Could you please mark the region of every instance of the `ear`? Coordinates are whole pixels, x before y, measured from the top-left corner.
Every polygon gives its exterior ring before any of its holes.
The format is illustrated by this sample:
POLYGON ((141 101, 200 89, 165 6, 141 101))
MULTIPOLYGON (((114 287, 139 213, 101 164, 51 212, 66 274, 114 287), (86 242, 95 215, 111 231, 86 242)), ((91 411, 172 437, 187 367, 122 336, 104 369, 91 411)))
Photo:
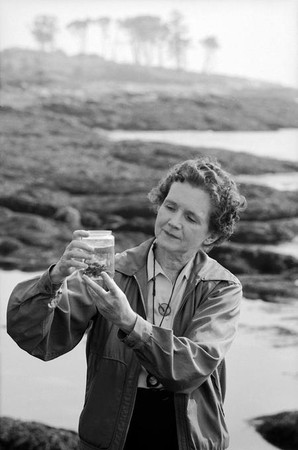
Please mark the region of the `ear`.
POLYGON ((203 242, 204 247, 205 246, 209 246, 213 244, 218 238, 218 236, 213 234, 209 235, 203 242))

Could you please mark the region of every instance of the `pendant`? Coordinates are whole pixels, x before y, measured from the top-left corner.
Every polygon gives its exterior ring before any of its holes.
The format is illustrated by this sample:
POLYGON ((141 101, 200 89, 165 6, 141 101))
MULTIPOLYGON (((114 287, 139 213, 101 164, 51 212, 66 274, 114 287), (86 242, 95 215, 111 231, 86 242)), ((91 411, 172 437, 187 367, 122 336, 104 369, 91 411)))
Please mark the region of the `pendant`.
POLYGON ((148 388, 154 388, 158 387, 160 383, 156 377, 150 373, 149 372, 146 378, 146 384, 148 388))
POLYGON ((165 317, 171 314, 171 308, 169 304, 170 303, 159 303, 158 310, 159 314, 165 317))

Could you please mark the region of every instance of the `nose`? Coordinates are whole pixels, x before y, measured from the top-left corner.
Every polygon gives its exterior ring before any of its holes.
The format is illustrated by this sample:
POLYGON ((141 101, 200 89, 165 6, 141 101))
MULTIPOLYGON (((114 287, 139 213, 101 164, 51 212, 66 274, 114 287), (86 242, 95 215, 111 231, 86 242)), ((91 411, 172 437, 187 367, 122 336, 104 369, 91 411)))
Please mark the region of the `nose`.
POLYGON ((179 229, 181 226, 181 214, 179 214, 179 212, 174 213, 176 214, 172 214, 168 222, 169 225, 174 228, 179 229))

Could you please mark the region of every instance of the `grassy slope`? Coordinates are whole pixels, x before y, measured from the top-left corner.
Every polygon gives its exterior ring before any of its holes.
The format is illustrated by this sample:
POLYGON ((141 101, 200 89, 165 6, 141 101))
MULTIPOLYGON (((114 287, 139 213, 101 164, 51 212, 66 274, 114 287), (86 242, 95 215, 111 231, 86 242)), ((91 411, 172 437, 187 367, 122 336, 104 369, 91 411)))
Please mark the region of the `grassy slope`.
POLYGON ((51 111, 72 117, 80 117, 88 127, 98 127, 106 129, 165 129, 262 130, 298 126, 298 117, 297 90, 283 88, 277 85, 217 75, 205 75, 187 72, 120 64, 105 61, 96 56, 67 57, 61 53, 41 54, 37 52, 20 50, 7 50, 1 53, 2 65, 1 75, 3 91, 1 103, 17 107, 32 106, 36 111, 37 103, 44 111, 51 111))

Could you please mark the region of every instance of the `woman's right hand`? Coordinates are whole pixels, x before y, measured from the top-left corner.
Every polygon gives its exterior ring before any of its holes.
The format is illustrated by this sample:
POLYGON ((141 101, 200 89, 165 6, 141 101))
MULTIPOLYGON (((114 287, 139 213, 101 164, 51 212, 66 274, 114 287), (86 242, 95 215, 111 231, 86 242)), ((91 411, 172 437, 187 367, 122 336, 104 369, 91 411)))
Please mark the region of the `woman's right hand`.
POLYGON ((92 247, 88 245, 86 241, 81 238, 90 236, 89 235, 88 231, 80 230, 76 230, 73 234, 73 240, 69 243, 59 261, 52 268, 50 272, 50 276, 51 280, 54 284, 58 284, 64 281, 64 279, 76 270, 85 269, 89 266, 83 261, 91 256, 94 251, 92 247))

